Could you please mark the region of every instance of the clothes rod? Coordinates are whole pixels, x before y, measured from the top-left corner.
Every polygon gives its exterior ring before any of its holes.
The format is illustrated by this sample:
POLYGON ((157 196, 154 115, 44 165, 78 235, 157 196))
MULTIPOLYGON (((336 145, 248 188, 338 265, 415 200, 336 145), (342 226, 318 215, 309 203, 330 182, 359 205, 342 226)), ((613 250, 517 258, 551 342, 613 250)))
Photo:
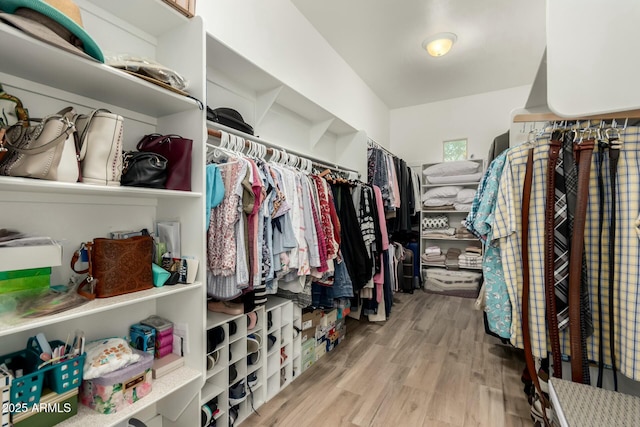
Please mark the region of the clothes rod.
POLYGON ((372 148, 376 148, 381 150, 385 152, 394 157, 398 157, 396 155, 372 139, 368 139, 367 142, 368 142, 368 146, 372 148))
POLYGON ((541 113, 519 114, 515 115, 513 119, 513 123, 539 122, 554 121, 577 121, 598 120, 627 119, 640 119, 640 110, 629 110, 625 111, 588 116, 568 118, 559 116, 553 113, 541 113))
MULTIPOLYGON (((348 168, 332 163, 328 163, 324 161, 305 154, 303 154, 290 150, 282 148, 261 139, 219 124, 215 124, 216 127, 220 127, 222 129, 213 129, 207 128, 208 135, 218 138, 222 136, 221 132, 224 131, 258 143, 267 146, 267 154, 273 154, 274 150, 284 151, 287 153, 310 160, 317 166, 318 166, 338 171, 357 173, 360 178, 360 173, 354 169, 348 168)), ((245 148, 250 145, 245 141, 245 148)))

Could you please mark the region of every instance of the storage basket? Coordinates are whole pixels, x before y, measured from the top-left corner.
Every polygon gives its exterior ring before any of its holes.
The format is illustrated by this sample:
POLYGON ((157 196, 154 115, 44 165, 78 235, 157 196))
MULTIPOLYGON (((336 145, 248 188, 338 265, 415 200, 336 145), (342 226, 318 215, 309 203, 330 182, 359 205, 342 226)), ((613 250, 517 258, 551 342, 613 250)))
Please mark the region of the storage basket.
POLYGON ((132 351, 142 356, 138 362, 132 364, 94 379, 84 380, 80 389, 80 402, 84 405, 88 406, 101 413, 105 414, 114 413, 121 410, 134 403, 152 391, 152 375, 151 368, 154 360, 153 355, 135 349, 132 351))
MULTIPOLYGON (((84 354, 60 362, 45 366, 41 370, 45 372, 44 381, 44 386, 49 388, 58 394, 62 394, 80 386, 82 379, 85 356, 84 354)), ((35 338, 30 338, 28 342, 28 347, 27 351, 30 353, 29 358, 32 364, 36 365, 42 363, 39 357, 41 352, 35 338)), ((61 346, 65 346, 64 342, 57 340, 48 342, 52 349, 61 346)), ((33 365, 30 369, 34 370, 38 367, 33 365)))
POLYGON ((45 370, 37 370, 33 371, 32 364, 28 363, 27 349, 8 354, 0 357, 0 364, 5 364, 14 372, 19 369, 23 369, 23 374, 20 378, 15 378, 11 381, 10 392, 10 398, 11 406, 19 408, 26 406, 31 406, 35 404, 39 404, 43 386, 45 370))

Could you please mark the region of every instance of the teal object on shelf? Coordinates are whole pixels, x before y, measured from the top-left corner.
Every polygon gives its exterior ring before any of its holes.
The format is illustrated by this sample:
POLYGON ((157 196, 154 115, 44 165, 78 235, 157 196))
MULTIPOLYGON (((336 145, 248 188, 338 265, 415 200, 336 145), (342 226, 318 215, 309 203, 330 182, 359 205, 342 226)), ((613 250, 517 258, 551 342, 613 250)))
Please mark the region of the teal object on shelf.
POLYGON ((152 265, 153 283, 155 287, 160 287, 164 285, 170 277, 170 273, 161 267, 154 263, 152 265))

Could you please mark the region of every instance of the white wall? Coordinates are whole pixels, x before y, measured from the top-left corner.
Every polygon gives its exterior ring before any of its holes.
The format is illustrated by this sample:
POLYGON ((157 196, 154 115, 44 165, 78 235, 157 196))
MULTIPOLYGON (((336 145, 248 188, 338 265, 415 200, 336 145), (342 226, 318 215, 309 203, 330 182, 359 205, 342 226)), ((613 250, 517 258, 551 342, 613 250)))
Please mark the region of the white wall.
POLYGON ((289 0, 207 0, 197 2, 197 13, 205 19, 205 30, 261 68, 355 128, 363 130, 378 143, 389 146, 389 109, 333 49, 289 0))
POLYGON ((477 158, 486 159, 489 148, 494 138, 510 129, 510 114, 512 110, 524 107, 531 89, 531 85, 527 85, 508 89, 431 103, 391 110, 390 119, 391 151, 411 164, 438 162, 443 160, 443 141, 464 138, 468 138, 468 154, 477 158))

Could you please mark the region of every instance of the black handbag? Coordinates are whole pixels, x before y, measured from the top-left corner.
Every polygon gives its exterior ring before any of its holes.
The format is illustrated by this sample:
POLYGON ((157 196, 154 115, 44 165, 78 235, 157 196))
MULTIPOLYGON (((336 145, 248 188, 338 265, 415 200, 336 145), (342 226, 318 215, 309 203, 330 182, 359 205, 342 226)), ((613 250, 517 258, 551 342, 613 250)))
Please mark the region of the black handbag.
POLYGON ((158 154, 151 152, 144 152, 130 151, 124 153, 123 162, 124 166, 121 181, 121 185, 128 186, 154 188, 165 188, 165 184, 167 177, 167 168, 168 162, 166 158, 158 154))
POLYGON ((232 128, 251 135, 254 135, 254 131, 251 125, 247 124, 239 112, 230 108, 217 108, 213 110, 209 107, 207 107, 207 120, 219 123, 232 128))

